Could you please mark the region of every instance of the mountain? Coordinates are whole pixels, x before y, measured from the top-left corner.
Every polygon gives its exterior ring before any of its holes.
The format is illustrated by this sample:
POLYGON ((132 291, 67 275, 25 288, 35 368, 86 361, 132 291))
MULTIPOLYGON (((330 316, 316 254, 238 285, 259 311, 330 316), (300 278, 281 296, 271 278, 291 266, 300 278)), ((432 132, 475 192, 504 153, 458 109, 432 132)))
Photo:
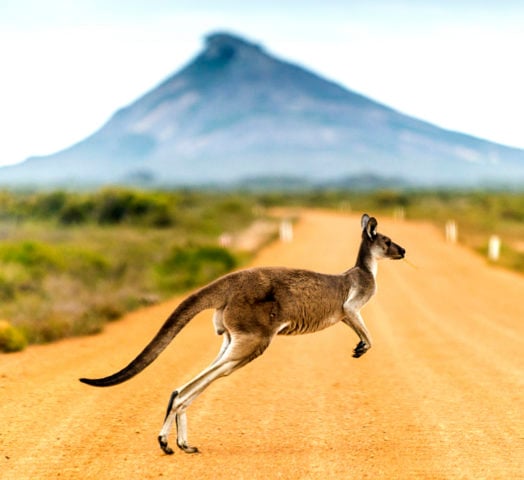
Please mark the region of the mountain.
POLYGON ((41 185, 97 185, 107 183, 138 183, 156 185, 175 185, 230 184, 235 182, 254 181, 258 178, 291 179, 312 183, 340 182, 350 177, 398 179, 413 185, 472 185, 495 182, 506 183, 524 182, 524 151, 447 130, 405 115, 321 77, 301 67, 275 58, 258 45, 226 33, 208 35, 204 50, 182 69, 130 105, 120 110, 99 130, 84 140, 60 152, 45 157, 32 157, 19 165, 0 168, 0 183, 6 185, 26 184, 41 185))

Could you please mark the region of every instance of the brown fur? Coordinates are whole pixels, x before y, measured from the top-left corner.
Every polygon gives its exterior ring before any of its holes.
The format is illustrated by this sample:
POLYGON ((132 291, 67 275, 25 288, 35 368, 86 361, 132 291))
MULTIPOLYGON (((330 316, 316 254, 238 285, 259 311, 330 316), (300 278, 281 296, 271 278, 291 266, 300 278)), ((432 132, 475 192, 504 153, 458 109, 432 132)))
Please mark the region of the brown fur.
POLYGON ((95 386, 109 386, 124 382, 140 372, 155 359, 186 324, 201 310, 215 308, 214 324, 217 334, 224 336, 223 346, 216 360, 206 369, 187 384, 174 391, 171 397, 165 421, 159 437, 160 446, 167 453, 173 453, 166 440, 174 420, 177 426, 177 444, 184 452, 193 453, 198 449, 187 444, 187 423, 185 411, 194 399, 217 378, 228 375, 263 353, 275 335, 292 335, 316 332, 342 321, 351 327, 360 338, 352 356, 358 358, 371 348, 371 339, 359 311, 375 292, 376 261, 381 258, 399 259, 404 257, 405 250, 377 231, 377 219, 362 215, 362 240, 355 266, 340 275, 330 275, 307 270, 276 267, 252 268, 225 275, 187 297, 171 315, 148 345, 130 364, 115 374, 99 379, 80 379, 85 383, 95 386))

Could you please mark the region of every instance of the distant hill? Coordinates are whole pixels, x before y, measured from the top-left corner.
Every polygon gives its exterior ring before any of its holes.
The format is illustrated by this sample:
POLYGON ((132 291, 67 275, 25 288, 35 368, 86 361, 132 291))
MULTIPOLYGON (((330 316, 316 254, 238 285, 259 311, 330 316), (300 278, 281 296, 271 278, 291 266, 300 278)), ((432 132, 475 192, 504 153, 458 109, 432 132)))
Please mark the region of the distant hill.
POLYGON ((120 110, 98 131, 84 140, 58 153, 43 157, 33 157, 18 165, 0 168, 0 185, 97 185, 111 183, 152 185, 228 185, 248 179, 252 185, 258 177, 264 182, 277 182, 334 183, 361 178, 380 183, 380 179, 424 186, 524 182, 524 151, 443 129, 400 113, 293 64, 277 59, 259 46, 227 33, 215 33, 207 37, 204 50, 185 67, 127 107, 120 110))

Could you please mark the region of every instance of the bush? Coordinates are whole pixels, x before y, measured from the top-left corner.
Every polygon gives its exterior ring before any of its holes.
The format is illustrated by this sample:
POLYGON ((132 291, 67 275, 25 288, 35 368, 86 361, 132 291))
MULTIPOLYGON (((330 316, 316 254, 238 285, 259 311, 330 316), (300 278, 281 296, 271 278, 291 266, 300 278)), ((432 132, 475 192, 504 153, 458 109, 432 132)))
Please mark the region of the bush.
MULTIPOLYGON (((7 243, 0 246, 0 264, 4 267, 8 265, 17 265, 25 271, 32 284, 52 274, 63 272, 79 278, 90 284, 102 275, 107 275, 110 270, 110 262, 104 255, 80 246, 56 245, 33 241, 24 241, 20 243, 7 243)), ((10 282, 0 274, 0 298, 13 298, 16 289, 14 283, 10 282)))
POLYGON ((157 272, 161 288, 165 290, 178 291, 190 289, 205 284, 214 279, 230 271, 237 266, 237 260, 229 251, 223 248, 211 246, 190 246, 184 248, 178 247, 174 248, 170 255, 161 262, 157 268, 157 272))
POLYGON ((16 290, 15 286, 12 281, 11 281, 2 274, 0 272, 0 301, 9 301, 14 299, 16 294, 16 290))
POLYGON ((64 225, 82 224, 88 221, 91 212, 94 206, 88 201, 83 201, 75 198, 71 198, 63 205, 57 216, 59 222, 64 225))
POLYGON ((20 330, 13 326, 6 320, 0 320, 0 351, 7 352, 5 353, 20 351, 24 349, 27 345, 27 340, 24 334, 20 330))
POLYGON ((174 222, 167 195, 151 193, 144 193, 131 190, 114 188, 102 191, 94 196, 94 210, 95 220, 100 224, 113 225, 123 223, 141 223, 158 227, 164 227, 171 226, 174 222))
POLYGON ((12 263, 21 265, 33 274, 40 277, 49 271, 54 271, 62 268, 64 262, 57 251, 52 247, 44 243, 27 240, 19 243, 6 243, 0 247, 0 261, 7 264, 12 263))

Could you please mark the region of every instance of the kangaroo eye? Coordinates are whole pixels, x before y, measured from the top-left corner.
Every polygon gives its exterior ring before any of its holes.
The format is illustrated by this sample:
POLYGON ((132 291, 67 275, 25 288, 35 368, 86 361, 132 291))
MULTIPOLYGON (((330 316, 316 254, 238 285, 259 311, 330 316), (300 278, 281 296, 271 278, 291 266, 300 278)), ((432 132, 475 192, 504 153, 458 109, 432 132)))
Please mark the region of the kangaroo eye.
POLYGON ((387 247, 390 247, 392 242, 391 241, 390 239, 386 239, 385 242, 387 247))

